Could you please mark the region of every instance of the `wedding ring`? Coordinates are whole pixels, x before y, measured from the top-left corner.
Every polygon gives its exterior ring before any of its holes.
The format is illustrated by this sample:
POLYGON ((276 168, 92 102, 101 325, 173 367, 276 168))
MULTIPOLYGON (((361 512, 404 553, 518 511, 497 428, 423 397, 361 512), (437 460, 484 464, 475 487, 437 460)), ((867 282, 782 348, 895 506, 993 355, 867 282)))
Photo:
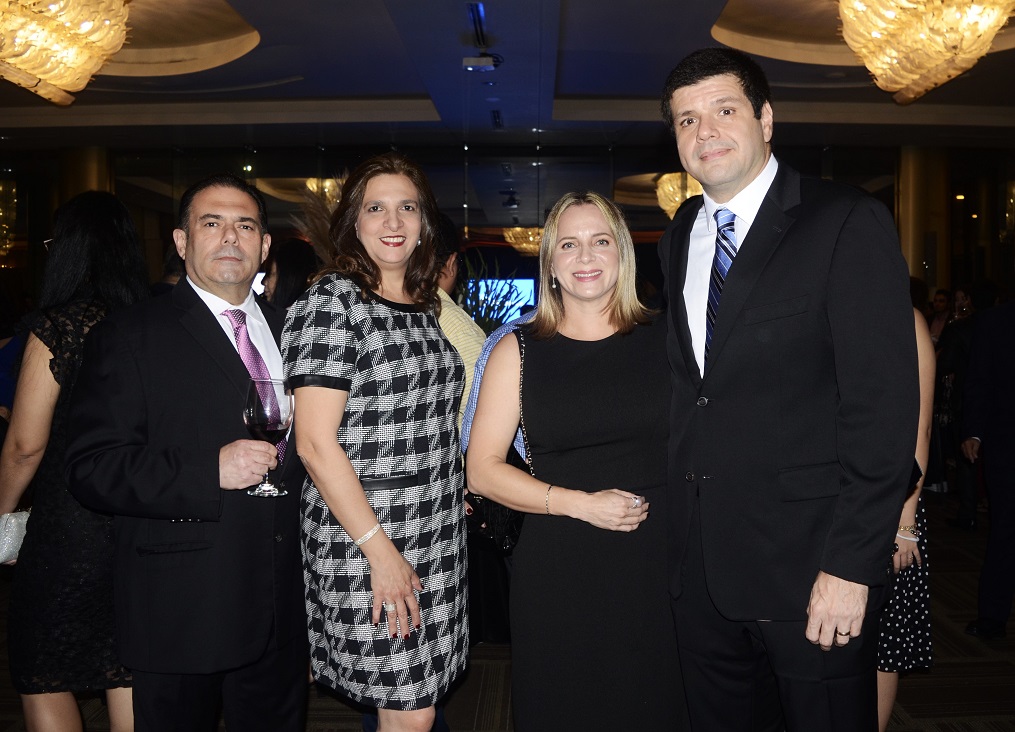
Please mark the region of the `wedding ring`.
POLYGON ((842 637, 847 637, 851 635, 849 632, 842 632, 835 630, 835 635, 842 637))
POLYGON ((383 605, 384 610, 389 613, 393 612, 397 609, 395 603, 391 602, 384 602, 383 605))

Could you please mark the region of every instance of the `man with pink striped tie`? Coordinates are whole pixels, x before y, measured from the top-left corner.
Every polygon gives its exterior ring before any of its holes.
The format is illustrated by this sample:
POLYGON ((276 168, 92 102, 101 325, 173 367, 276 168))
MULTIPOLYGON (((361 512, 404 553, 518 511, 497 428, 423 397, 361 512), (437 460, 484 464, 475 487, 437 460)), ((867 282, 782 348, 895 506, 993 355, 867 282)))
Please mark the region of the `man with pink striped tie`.
POLYGON ((75 395, 67 470, 72 493, 86 506, 115 515, 115 606, 118 644, 123 662, 133 672, 135 724, 138 730, 216 730, 221 709, 229 729, 303 730, 308 656, 299 549, 298 504, 303 473, 295 451, 249 438, 242 416, 250 378, 283 378, 278 346, 284 314, 254 296, 250 286, 270 245, 264 201, 256 189, 233 175, 218 175, 199 182, 183 193, 174 240, 187 274, 170 292, 120 313, 90 334, 75 395), (244 491, 277 466, 277 480, 290 485, 287 496, 254 498, 244 491))

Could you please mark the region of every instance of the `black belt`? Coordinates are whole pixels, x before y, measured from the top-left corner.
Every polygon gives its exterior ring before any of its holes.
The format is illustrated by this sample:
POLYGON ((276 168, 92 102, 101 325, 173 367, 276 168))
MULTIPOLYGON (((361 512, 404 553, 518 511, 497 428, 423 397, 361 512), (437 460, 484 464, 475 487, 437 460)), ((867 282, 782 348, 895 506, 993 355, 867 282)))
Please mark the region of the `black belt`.
POLYGON ((394 476, 382 478, 361 477, 360 480, 364 491, 387 490, 404 489, 414 487, 422 484, 421 474, 394 476))

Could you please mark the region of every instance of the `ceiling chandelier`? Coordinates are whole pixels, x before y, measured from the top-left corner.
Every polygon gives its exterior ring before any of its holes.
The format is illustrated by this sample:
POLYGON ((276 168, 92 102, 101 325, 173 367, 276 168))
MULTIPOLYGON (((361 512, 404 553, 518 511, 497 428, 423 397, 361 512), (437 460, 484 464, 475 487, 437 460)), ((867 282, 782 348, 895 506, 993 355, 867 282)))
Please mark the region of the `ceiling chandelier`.
POLYGON ((698 181, 683 171, 661 175, 657 180, 655 189, 657 202, 671 220, 681 204, 689 198, 703 193, 702 187, 698 181))
POLYGON ((900 104, 908 104, 932 89, 967 71, 988 52, 995 36, 1015 8, 1015 0, 839 0, 839 10, 845 43, 858 55, 881 89, 895 93, 893 99, 900 104))
POLYGON ((127 0, 0 0, 0 76, 59 105, 69 105, 75 98, 68 93, 82 90, 106 61, 122 47, 126 36, 127 0))
POLYGON ((517 251, 521 254, 527 256, 538 256, 543 232, 542 227, 511 227, 509 228, 504 228, 502 232, 505 240, 517 251))

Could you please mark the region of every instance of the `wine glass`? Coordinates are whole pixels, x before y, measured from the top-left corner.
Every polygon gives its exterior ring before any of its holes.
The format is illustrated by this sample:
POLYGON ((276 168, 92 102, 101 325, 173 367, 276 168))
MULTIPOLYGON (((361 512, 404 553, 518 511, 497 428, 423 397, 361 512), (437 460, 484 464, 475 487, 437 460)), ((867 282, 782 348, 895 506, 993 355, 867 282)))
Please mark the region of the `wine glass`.
MULTIPOLYGON (((294 410, 294 399, 292 393, 286 391, 282 380, 272 379, 251 379, 248 389, 243 412, 243 420, 252 437, 276 445, 284 439, 292 423, 294 410)), ((247 490, 248 495, 267 497, 285 496, 288 492, 283 488, 279 489, 269 478, 269 470, 264 476, 260 484, 247 490)))

